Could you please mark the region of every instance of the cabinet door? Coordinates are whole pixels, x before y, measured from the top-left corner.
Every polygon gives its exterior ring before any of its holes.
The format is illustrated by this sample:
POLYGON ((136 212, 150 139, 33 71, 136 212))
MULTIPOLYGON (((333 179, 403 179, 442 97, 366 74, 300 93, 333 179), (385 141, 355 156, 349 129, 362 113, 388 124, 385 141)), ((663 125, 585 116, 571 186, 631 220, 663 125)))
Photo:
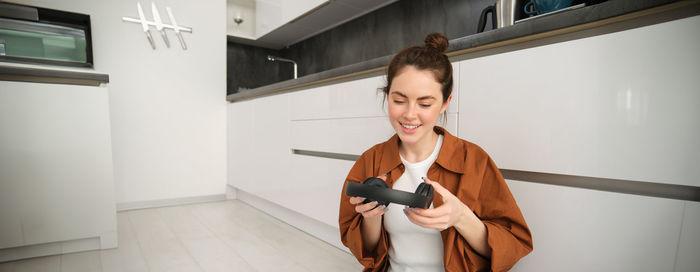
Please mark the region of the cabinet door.
POLYGON ((22 245, 27 245, 96 237, 106 233, 116 231, 114 196, 114 185, 108 92, 105 87, 97 87, 0 81, 0 163, 0 224, 2 244, 17 246, 16 242, 22 239, 22 245), (17 235, 18 222, 22 227, 21 235, 17 235), (5 235, 16 235, 8 240, 5 235))
POLYGON ((484 147, 501 167, 519 170, 700 186, 700 168, 696 165, 700 158, 700 110, 698 106, 700 79, 697 75, 700 70, 700 37, 697 30, 700 16, 689 18, 608 34, 465 60, 460 63, 460 135, 484 147))
POLYGON ((254 113, 253 112, 254 104, 252 99, 247 101, 236 102, 228 105, 228 137, 228 184, 236 187, 240 187, 240 183, 250 179, 254 176, 252 170, 254 161, 251 159, 254 155, 253 140, 255 136, 253 133, 254 113))
POLYGON ((292 112, 291 116, 292 120, 305 120, 328 119, 356 117, 376 117, 386 115, 382 108, 382 100, 383 96, 376 90, 383 85, 383 76, 372 77, 330 85, 317 87, 293 93, 291 100, 292 112))
POLYGON ((534 246, 533 252, 520 261, 513 270, 522 271, 673 271, 683 209, 683 201, 606 192, 509 180, 508 185, 519 206, 532 233, 534 246))
POLYGON ((252 126, 251 130, 252 139, 246 152, 247 156, 240 158, 247 161, 242 163, 243 167, 239 169, 243 172, 247 172, 241 178, 234 176, 236 187, 271 201, 277 196, 282 184, 289 183, 289 157, 291 153, 289 146, 289 94, 281 94, 252 100, 252 126))
POLYGON ((295 211, 332 226, 338 228, 338 218, 339 204, 342 187, 346 177, 355 162, 351 161, 316 157, 301 155, 292 155, 291 166, 291 177, 289 185, 285 187, 284 194, 279 196, 280 203, 295 211))
POLYGON ((280 0, 255 0, 255 6, 256 12, 255 17, 256 33, 256 37, 261 37, 311 10, 328 1, 326 0, 298 0, 294 1, 280 0))
MULTIPOLYGON (((293 93, 291 97, 291 119, 295 121, 302 120, 332 119, 343 118, 372 117, 387 116, 386 103, 383 103, 384 95, 379 89, 386 84, 386 79, 384 75, 366 78, 360 79, 324 86, 316 87, 293 93)), ((458 113, 460 83, 459 76, 459 63, 453 63, 454 72, 453 99, 447 110, 448 113, 458 113)))
MULTIPOLYGON (((383 116, 381 117, 353 118, 317 120, 291 121, 291 148, 296 149, 327 152, 357 155, 361 155, 366 150, 377 144, 384 142, 396 133, 389 123, 388 117, 383 116)), ((449 114, 446 123, 446 129, 455 136, 457 128, 457 114, 449 114)), ((443 125, 439 121, 438 124, 443 125)))
POLYGON ((683 225, 681 230, 680 243, 678 247, 678 254, 676 259, 675 272, 685 272, 700 271, 700 258, 698 258, 698 252, 700 252, 700 203, 696 202, 686 201, 684 212, 683 225))

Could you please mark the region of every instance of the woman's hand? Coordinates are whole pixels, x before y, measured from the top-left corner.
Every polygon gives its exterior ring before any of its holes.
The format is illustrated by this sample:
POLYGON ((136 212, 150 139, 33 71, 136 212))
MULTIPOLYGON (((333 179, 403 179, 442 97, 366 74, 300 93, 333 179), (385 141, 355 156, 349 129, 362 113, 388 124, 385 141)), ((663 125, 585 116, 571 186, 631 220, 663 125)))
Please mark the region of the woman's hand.
MULTIPOLYGON (((386 206, 384 205, 377 207, 378 203, 377 201, 373 201, 365 204, 361 203, 366 199, 363 197, 351 197, 349 200, 352 205, 355 205, 356 212, 361 213, 363 217, 368 218, 377 218, 382 216, 386 211, 386 206)), ((378 177, 379 178, 386 182, 386 174, 378 177)))
POLYGON ((487 258, 491 256, 491 249, 488 245, 487 236, 487 229, 483 222, 472 212, 470 208, 449 191, 436 182, 423 178, 425 182, 432 186, 437 193, 442 197, 443 203, 441 206, 432 209, 406 208, 404 210, 409 220, 415 224, 425 228, 435 229, 441 231, 453 226, 458 232, 470 245, 476 251, 487 258))
MULTIPOLYGON (((373 201, 369 203, 363 204, 365 198, 361 197, 351 197, 349 201, 353 205, 355 205, 355 211, 363 215, 363 219, 361 225, 363 245, 364 249, 368 251, 373 251, 376 247, 380 238, 381 232, 382 215, 386 212, 386 206, 382 205, 378 207, 377 201, 373 201)), ((386 182, 386 174, 378 177, 386 182)))
POLYGON ((378 203, 377 201, 373 201, 365 204, 361 203, 366 199, 362 197, 350 197, 350 203, 354 205, 356 212, 361 213, 363 217, 368 218, 379 217, 383 215, 386 211, 386 206, 382 205, 377 208, 378 203))
POLYGON ((441 206, 430 209, 412 208, 405 208, 404 211, 411 222, 422 227, 434 229, 441 231, 454 226, 459 222, 466 220, 468 215, 473 214, 467 205, 462 202, 448 190, 443 187, 438 183, 425 178, 423 178, 425 182, 433 187, 435 192, 442 197, 443 203, 441 206))

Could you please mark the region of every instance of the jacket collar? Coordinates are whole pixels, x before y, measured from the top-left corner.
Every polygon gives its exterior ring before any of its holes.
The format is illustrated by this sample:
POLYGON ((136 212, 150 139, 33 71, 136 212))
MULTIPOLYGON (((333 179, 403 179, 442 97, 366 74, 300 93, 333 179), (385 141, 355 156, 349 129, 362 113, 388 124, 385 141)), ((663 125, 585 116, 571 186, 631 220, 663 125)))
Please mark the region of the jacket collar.
MULTIPOLYGON (((464 173, 465 160, 466 156, 466 148, 462 146, 463 142, 458 138, 452 135, 443 128, 435 125, 434 131, 439 134, 444 136, 442 145, 435 163, 448 170, 460 174, 464 173)), ((389 140, 385 142, 385 149, 381 158, 380 169, 380 173, 387 173, 402 164, 399 153, 399 146, 400 140, 397 134, 394 134, 389 140)))

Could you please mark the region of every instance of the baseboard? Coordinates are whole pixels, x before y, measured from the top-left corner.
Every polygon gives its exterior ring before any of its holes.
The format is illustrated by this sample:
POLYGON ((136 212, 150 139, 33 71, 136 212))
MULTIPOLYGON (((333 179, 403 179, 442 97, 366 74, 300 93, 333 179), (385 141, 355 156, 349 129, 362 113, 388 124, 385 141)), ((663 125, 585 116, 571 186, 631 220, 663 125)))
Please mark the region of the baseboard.
POLYGON ((214 195, 210 195, 190 197, 177 198, 154 200, 145 201, 123 202, 116 204, 116 211, 123 211, 139 209, 153 208, 191 204, 210 202, 222 201, 227 199, 227 194, 218 194, 214 195))
POLYGON ((79 252, 104 249, 115 248, 117 247, 117 236, 110 234, 99 237, 94 237, 57 242, 23 246, 0 249, 0 263, 5 262, 30 258, 79 252))
POLYGON ((237 199, 237 192, 238 190, 234 187, 228 184, 227 183, 226 190, 226 197, 228 200, 237 199))
POLYGON ((315 237, 348 253, 350 251, 341 243, 340 238, 339 229, 317 220, 264 199, 239 189, 236 191, 237 199, 254 207, 290 225, 315 237))

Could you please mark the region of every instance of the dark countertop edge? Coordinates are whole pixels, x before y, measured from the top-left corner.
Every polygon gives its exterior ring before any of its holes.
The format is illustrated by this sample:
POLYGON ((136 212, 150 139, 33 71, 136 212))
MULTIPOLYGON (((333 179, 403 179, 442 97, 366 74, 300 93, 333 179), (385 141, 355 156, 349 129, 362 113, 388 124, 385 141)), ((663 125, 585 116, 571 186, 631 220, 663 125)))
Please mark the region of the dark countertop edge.
MULTIPOLYGON (((687 0, 683 1, 675 0, 609 0, 609 1, 594 5, 537 18, 506 27, 451 40, 447 55, 451 57, 458 55, 486 49, 487 45, 570 27, 581 25, 662 6, 674 3, 680 7, 696 4, 700 1, 696 0, 687 0)), ((246 100, 258 97, 287 92, 304 87, 375 72, 383 70, 394 55, 389 55, 362 62, 340 67, 309 75, 227 95, 227 101, 232 102, 246 100)), ((619 22, 612 19, 610 23, 619 22)), ((628 20, 625 18, 618 21, 628 20)), ((580 31, 577 29, 570 32, 580 31)))
POLYGON ((48 83, 67 84, 80 85, 97 86, 104 83, 109 83, 109 76, 110 75, 91 71, 67 70, 62 70, 39 67, 30 67, 8 66, 0 64, 0 80, 9 81, 35 82, 38 83, 48 83))

